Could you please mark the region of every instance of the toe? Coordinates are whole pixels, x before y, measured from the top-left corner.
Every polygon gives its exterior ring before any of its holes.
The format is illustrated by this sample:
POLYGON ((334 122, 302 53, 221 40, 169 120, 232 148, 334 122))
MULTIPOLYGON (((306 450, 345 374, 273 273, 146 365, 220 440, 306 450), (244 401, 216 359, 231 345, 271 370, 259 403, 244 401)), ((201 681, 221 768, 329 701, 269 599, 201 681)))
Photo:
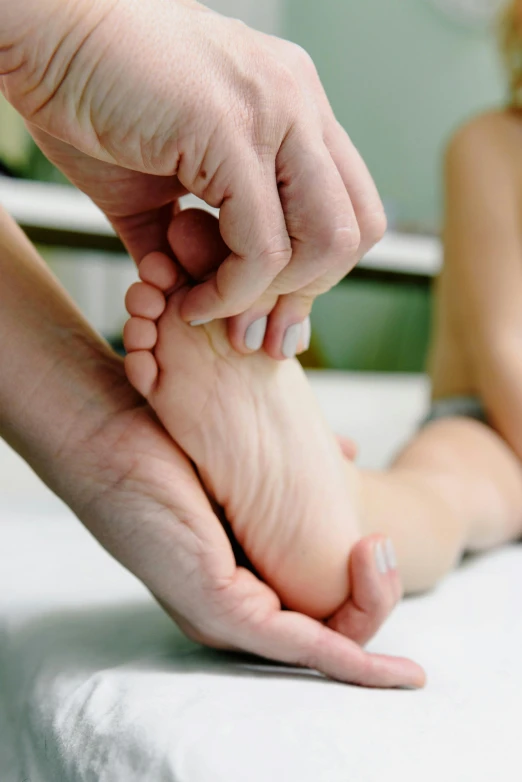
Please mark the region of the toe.
POLYGON ((190 276, 194 280, 199 281, 207 279, 214 273, 229 254, 229 250, 222 239, 219 228, 219 221, 209 212, 199 209, 188 209, 180 212, 171 223, 168 232, 169 243, 180 265, 190 276))
POLYGON ((351 599, 329 620, 328 625, 360 644, 365 644, 378 630, 402 596, 402 588, 392 544, 390 540, 380 535, 371 535, 360 540, 353 548, 350 557, 350 576, 352 587, 351 599))
POLYGON ((128 354, 125 358, 125 368, 128 380, 139 393, 147 399, 155 387, 158 374, 158 365, 152 353, 146 350, 141 350, 128 354))
POLYGON ((157 320, 161 315, 165 309, 166 301, 164 294, 154 286, 147 283, 139 282, 132 285, 127 292, 125 300, 125 305, 128 312, 131 316, 136 316, 153 320, 157 320))
POLYGON ((126 323, 123 330, 123 339, 125 349, 128 353, 139 350, 152 350, 156 344, 157 338, 157 329, 155 323, 151 320, 139 317, 132 317, 126 323))
POLYGON ((178 281, 178 273, 175 265, 171 258, 164 254, 159 252, 153 252, 146 256, 142 261, 139 267, 139 276, 142 281, 151 285, 166 293, 176 285, 178 281))

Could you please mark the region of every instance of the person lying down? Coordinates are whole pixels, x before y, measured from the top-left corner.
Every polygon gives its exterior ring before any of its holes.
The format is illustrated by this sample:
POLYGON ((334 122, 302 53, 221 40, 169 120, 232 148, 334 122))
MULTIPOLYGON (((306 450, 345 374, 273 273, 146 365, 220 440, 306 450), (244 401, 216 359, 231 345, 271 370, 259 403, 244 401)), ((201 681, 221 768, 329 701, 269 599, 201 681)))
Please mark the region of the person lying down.
MULTIPOLYGON (((451 401, 444 407, 435 405, 429 419, 386 471, 361 470, 345 456, 323 418, 306 377, 297 360, 276 361, 261 350, 240 356, 230 345, 224 320, 197 325, 184 324, 178 311, 189 286, 212 273, 228 250, 220 244, 218 224, 212 216, 190 210, 177 215, 175 237, 183 236, 185 247, 192 236, 193 256, 185 251, 185 271, 178 271, 169 256, 153 252, 139 266, 141 281, 130 288, 126 302, 131 317, 124 330, 126 372, 131 383, 148 401, 169 433, 195 464, 210 495, 223 509, 236 537, 257 571, 277 593, 286 607, 325 620, 346 600, 353 586, 346 563, 361 541, 376 533, 387 535, 388 544, 376 539, 374 553, 381 573, 398 568, 407 593, 426 591, 455 566, 465 551, 480 551, 518 537, 522 529, 522 472, 518 458, 495 429, 451 403, 454 360, 462 368, 469 365, 467 353, 454 357, 455 342, 443 320, 453 310, 446 285, 439 288, 439 319, 435 334, 436 392, 451 401), (216 257, 203 256, 194 237, 194 220, 207 223, 206 230, 215 231, 216 257)), ((477 393, 472 374, 459 385, 460 392, 477 393)), ((366 576, 359 566, 357 577, 363 583, 366 576)))

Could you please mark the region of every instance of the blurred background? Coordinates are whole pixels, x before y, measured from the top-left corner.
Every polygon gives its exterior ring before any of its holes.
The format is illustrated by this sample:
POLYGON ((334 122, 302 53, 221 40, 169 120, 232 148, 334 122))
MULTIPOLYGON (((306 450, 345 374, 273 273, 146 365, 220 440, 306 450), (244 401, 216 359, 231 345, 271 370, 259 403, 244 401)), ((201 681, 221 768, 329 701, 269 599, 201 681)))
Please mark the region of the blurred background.
MULTIPOLYGON (((500 0, 321 0, 208 0, 207 5, 222 13, 239 18, 255 28, 285 37, 302 45, 312 56, 336 114, 365 159, 383 197, 389 221, 389 236, 370 263, 316 302, 313 314, 314 341, 308 364, 339 369, 418 372, 424 368, 430 313, 430 278, 440 262, 440 247, 437 241, 441 217, 440 174, 443 149, 453 130, 470 115, 505 102, 505 82, 497 50, 493 19, 501 4, 500 0)), ((45 258, 96 327, 117 345, 125 317, 123 299, 126 288, 137 277, 131 260, 104 248, 104 240, 73 242, 82 248, 53 247, 49 230, 40 246, 45 258)), ((63 177, 46 161, 33 144, 16 114, 5 101, 0 102, 0 152, 5 188, 0 187, 0 201, 11 208, 10 188, 19 178, 65 185, 63 177)), ((18 203, 23 212, 31 195, 27 190, 17 192, 18 203)), ((61 202, 57 199, 55 211, 58 223, 61 202)), ((42 199, 42 189, 33 197, 42 199)))

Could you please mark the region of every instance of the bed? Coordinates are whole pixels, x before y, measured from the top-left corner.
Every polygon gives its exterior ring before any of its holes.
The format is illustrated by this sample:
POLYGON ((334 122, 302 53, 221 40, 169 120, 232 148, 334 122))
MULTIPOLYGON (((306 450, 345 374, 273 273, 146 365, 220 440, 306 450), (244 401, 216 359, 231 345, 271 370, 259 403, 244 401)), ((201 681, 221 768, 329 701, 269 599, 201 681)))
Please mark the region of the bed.
MULTIPOLYGON (((314 673, 287 668, 246 656, 235 656, 206 650, 184 639, 139 583, 104 552, 61 503, 44 488, 19 459, 0 443, 0 776, 2 782, 272 782, 380 782, 386 778, 403 782, 481 782, 518 780, 522 641, 522 549, 512 545, 466 562, 431 594, 404 601, 370 644, 374 650, 411 656, 426 667, 429 679, 425 691, 374 691, 331 682, 314 673)), ((428 386, 424 377, 315 372, 309 375, 328 419, 338 432, 351 435, 361 443, 360 461, 367 466, 382 466, 413 430, 427 408, 428 386)))

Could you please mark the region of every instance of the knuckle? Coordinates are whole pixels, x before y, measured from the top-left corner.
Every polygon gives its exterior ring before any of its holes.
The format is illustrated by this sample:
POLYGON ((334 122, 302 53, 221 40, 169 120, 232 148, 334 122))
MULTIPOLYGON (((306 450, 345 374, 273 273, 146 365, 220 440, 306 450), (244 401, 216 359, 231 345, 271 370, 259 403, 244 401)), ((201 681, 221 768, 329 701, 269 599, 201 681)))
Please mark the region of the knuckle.
POLYGON ((292 59, 295 66, 306 72, 312 71, 315 75, 317 73, 314 61, 309 53, 302 45, 293 42, 289 44, 289 50, 291 53, 292 59))
POLYGON ((271 278, 273 278, 289 264, 292 256, 292 250, 290 246, 282 246, 273 248, 268 247, 261 253, 261 257, 264 269, 271 278))
POLYGON ((367 251, 383 238, 387 228, 387 219, 384 210, 380 210, 373 212, 365 217, 360 221, 361 233, 361 243, 367 251))
POLYGON ((324 258, 325 266, 331 267, 333 259, 334 264, 343 263, 347 260, 352 260, 357 254, 359 250, 361 241, 361 235, 358 226, 354 223, 350 223, 342 226, 332 227, 325 230, 319 238, 319 249, 324 258))

